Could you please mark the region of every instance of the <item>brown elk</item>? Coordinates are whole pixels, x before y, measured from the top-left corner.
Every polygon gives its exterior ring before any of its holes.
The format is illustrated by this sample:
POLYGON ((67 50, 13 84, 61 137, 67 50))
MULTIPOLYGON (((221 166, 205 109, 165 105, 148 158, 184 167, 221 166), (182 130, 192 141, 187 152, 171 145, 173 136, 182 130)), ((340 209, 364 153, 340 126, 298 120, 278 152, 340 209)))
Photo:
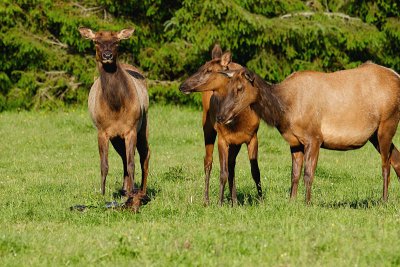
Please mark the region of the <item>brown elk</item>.
POLYGON ((118 32, 104 31, 94 32, 88 28, 80 27, 79 31, 82 36, 95 42, 97 67, 100 75, 95 81, 90 90, 88 101, 88 106, 91 117, 98 131, 98 143, 101 166, 101 193, 105 195, 105 185, 108 172, 108 150, 110 141, 122 160, 123 164, 124 179, 122 192, 129 197, 133 196, 134 182, 134 156, 136 147, 139 153, 142 172, 141 190, 134 199, 133 203, 135 207, 139 206, 141 197, 146 196, 146 188, 150 153, 148 141, 148 108, 149 102, 146 82, 142 74, 133 66, 119 62, 117 48, 120 41, 129 38, 135 30, 131 29, 124 29, 118 32))
POLYGON ((236 158, 243 143, 247 144, 252 176, 256 185, 259 197, 263 196, 260 181, 260 173, 257 160, 258 154, 258 144, 257 133, 259 125, 259 118, 251 108, 247 108, 238 116, 233 120, 225 124, 216 123, 216 114, 218 107, 218 99, 225 96, 227 93, 226 86, 230 79, 217 73, 222 70, 232 70, 242 68, 239 64, 231 62, 231 53, 227 52, 223 54, 219 45, 216 45, 212 52, 212 60, 205 63, 196 73, 191 76, 181 84, 180 89, 183 93, 202 92, 203 118, 202 120, 206 154, 204 159, 205 185, 204 201, 207 206, 209 203, 209 182, 213 159, 213 150, 216 137, 218 134, 218 146, 220 166, 220 183, 219 202, 222 206, 224 194, 224 187, 228 179, 231 196, 232 204, 237 204, 237 198, 234 174, 236 158))
POLYGON ((264 82, 259 76, 244 68, 235 72, 225 70, 224 74, 232 78, 229 83, 230 94, 222 100, 217 118, 220 123, 226 123, 250 106, 268 124, 277 128, 282 136, 289 144, 292 156, 292 173, 291 198, 296 197, 299 179, 304 162, 304 181, 306 188, 306 202, 309 203, 311 198, 311 188, 317 163, 320 148, 335 150, 348 150, 360 148, 369 140, 381 155, 382 165, 383 187, 383 201, 387 200, 388 186, 390 179, 390 164, 394 167, 396 174, 400 178, 400 154, 393 144, 392 139, 396 132, 400 116, 400 76, 392 70, 372 63, 367 62, 357 68, 329 73, 324 73, 312 71, 303 71, 292 74, 279 84, 273 85, 264 82))

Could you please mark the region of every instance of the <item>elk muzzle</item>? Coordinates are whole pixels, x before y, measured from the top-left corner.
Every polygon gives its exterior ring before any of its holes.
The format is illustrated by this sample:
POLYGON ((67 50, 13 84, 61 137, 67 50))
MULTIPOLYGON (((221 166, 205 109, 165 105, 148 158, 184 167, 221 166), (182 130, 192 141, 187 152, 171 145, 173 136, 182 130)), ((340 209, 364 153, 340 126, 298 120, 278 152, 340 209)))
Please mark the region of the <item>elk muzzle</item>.
POLYGON ((111 63, 113 60, 113 54, 111 50, 107 50, 103 52, 102 55, 102 62, 105 63, 111 63))
POLYGON ((191 93, 190 89, 192 89, 184 83, 183 83, 179 86, 179 90, 183 93, 185 94, 189 94, 191 93))

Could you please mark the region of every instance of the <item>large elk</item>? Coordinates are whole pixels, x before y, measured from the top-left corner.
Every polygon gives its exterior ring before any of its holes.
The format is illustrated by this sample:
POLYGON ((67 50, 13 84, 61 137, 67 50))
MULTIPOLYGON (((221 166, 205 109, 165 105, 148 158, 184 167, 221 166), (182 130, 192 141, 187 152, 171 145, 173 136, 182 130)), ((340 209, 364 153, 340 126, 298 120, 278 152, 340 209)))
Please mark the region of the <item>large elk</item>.
POLYGON ((122 160, 123 164, 124 179, 122 192, 132 200, 134 192, 134 161, 135 147, 138 150, 142 172, 142 178, 140 191, 135 196, 131 202, 135 208, 139 208, 141 198, 145 196, 150 153, 148 141, 148 108, 149 102, 146 82, 142 74, 133 66, 119 62, 117 48, 120 41, 129 38, 133 33, 134 29, 124 29, 118 32, 104 31, 93 32, 90 28, 80 27, 79 31, 83 38, 92 40, 95 44, 97 66, 100 76, 95 81, 90 90, 88 101, 88 106, 91 117, 98 131, 98 144, 101 166, 101 191, 104 196, 105 190, 106 178, 108 171, 108 153, 110 141, 122 160))
POLYGON ((291 198, 296 197, 299 179, 304 161, 304 180, 306 188, 305 202, 309 203, 311 199, 311 188, 317 163, 320 148, 335 150, 348 150, 360 148, 369 140, 381 155, 382 165, 383 187, 383 200, 386 201, 388 196, 388 185, 390 181, 390 164, 394 167, 398 178, 400 174, 400 153, 392 143, 392 139, 396 132, 400 117, 400 76, 391 69, 368 62, 354 69, 339 71, 331 73, 324 73, 312 71, 303 71, 294 73, 279 84, 274 85, 266 83, 258 76, 245 68, 234 72, 225 70, 224 74, 231 77, 228 87, 231 92, 222 100, 217 119, 221 123, 227 123, 240 114, 244 110, 251 106, 260 117, 268 124, 277 128, 282 136, 289 144, 292 156, 292 175, 291 198))
POLYGON ((205 180, 204 201, 207 206, 209 203, 209 182, 213 159, 213 152, 216 136, 218 136, 218 147, 220 166, 220 183, 219 202, 222 206, 224 195, 224 187, 228 179, 232 204, 237 204, 237 196, 234 175, 236 159, 242 144, 246 143, 248 150, 248 154, 251 166, 251 170, 252 176, 256 185, 259 197, 263 196, 260 181, 260 173, 258 163, 258 144, 257 133, 260 119, 250 107, 246 108, 242 113, 233 120, 225 124, 216 123, 216 114, 218 107, 219 98, 226 96, 227 92, 226 84, 230 81, 227 77, 222 76, 218 72, 224 70, 234 70, 243 67, 231 61, 232 57, 230 52, 222 53, 220 46, 216 45, 212 52, 212 60, 207 62, 194 74, 185 80, 180 86, 180 90, 185 93, 198 92, 202 92, 203 118, 202 120, 205 146, 205 155, 204 162, 205 180))

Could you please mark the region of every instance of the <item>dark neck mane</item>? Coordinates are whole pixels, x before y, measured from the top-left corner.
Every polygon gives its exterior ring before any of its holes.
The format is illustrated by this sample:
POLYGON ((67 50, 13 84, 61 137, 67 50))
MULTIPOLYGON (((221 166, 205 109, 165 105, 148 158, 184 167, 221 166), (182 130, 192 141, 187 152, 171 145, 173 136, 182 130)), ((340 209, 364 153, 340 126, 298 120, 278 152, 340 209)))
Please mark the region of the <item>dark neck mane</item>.
POLYGON ((125 100, 130 96, 130 92, 129 88, 128 77, 123 71, 122 67, 119 63, 111 64, 104 64, 98 63, 98 67, 100 74, 100 79, 102 91, 105 100, 110 108, 114 111, 119 111, 124 105, 125 100))
POLYGON ((255 75, 254 84, 255 87, 258 88, 259 94, 259 99, 251 106, 255 111, 268 125, 272 126, 277 127, 281 126, 283 122, 284 108, 280 99, 275 90, 277 85, 270 84, 266 82, 257 75, 255 75))

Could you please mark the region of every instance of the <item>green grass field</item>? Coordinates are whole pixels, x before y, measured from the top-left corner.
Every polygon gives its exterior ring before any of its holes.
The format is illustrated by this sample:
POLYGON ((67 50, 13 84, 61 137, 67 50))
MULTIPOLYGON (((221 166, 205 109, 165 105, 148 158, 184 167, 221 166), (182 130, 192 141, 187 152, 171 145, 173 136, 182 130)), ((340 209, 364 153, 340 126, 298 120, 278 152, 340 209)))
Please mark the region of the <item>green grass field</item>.
MULTIPOLYGON (((274 129, 262 125, 259 132, 260 146, 259 160, 265 197, 261 203, 256 198, 256 189, 251 178, 246 146, 239 154, 236 172, 237 187, 240 205, 232 208, 227 201, 223 207, 218 207, 219 163, 215 149, 210 195, 212 204, 208 207, 203 207, 203 140, 201 126, 201 111, 180 107, 152 105, 150 111, 150 132, 151 156, 148 188, 151 201, 136 214, 130 212, 103 208, 105 201, 113 201, 113 195, 122 185, 122 164, 115 150, 110 151, 110 167, 105 198, 100 193, 100 172, 96 132, 85 109, 54 112, 6 112, 0 114, 0 222, 0 266, 139 266, 400 266, 400 188, 393 169, 388 204, 381 203, 382 185, 380 158, 370 143, 358 151, 339 152, 322 150, 313 187, 312 205, 304 205, 304 186, 300 183, 298 200, 289 203, 291 159, 288 146, 274 129), (82 212, 70 211, 69 207, 78 204, 98 206, 82 212)), ((400 134, 393 141, 400 147, 400 134)), ((137 163, 136 174, 141 172, 137 163)))

